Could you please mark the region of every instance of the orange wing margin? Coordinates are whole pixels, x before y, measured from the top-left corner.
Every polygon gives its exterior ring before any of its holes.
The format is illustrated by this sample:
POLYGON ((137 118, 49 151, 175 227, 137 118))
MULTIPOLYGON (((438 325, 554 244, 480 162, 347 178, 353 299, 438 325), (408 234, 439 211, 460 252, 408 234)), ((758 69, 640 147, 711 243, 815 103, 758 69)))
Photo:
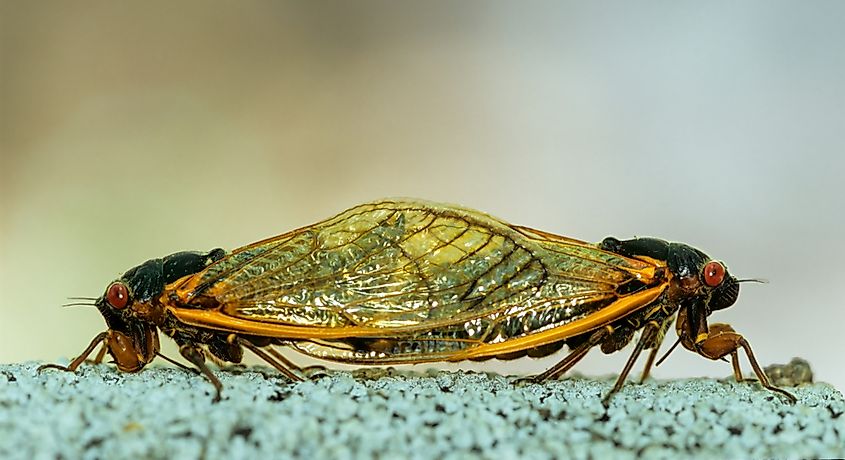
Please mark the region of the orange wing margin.
MULTIPOLYGON (((189 325, 227 332, 294 340, 336 340, 360 337, 386 337, 407 334, 402 328, 377 328, 355 327, 325 328, 280 325, 234 318, 217 311, 172 307, 167 308, 179 321, 189 325)), ((451 356, 449 361, 459 361, 474 358, 483 358, 540 346, 558 341, 596 329, 621 318, 648 305, 658 298, 668 286, 665 282, 658 286, 623 297, 604 308, 584 318, 556 327, 522 337, 508 340, 500 343, 483 344, 451 356)))

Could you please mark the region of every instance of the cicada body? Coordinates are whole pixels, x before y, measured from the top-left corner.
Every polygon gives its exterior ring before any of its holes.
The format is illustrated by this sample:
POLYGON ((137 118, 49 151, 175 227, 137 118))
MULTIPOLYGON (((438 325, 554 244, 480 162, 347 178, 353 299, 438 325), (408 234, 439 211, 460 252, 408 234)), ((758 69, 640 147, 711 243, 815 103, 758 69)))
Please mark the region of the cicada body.
POLYGON ((205 253, 179 253, 145 262, 109 285, 104 295, 95 302, 109 326, 69 368, 76 368, 100 341, 122 371, 138 371, 159 354, 156 330, 160 330, 180 344, 180 352, 220 389, 220 384, 205 364, 206 353, 227 362, 239 362, 246 347, 294 380, 298 378, 289 362, 272 347, 286 346, 313 357, 346 363, 375 365, 545 356, 567 346, 569 355, 538 379, 552 378, 567 370, 597 345, 607 354, 621 349, 641 330, 636 349, 613 391, 619 390, 637 355, 651 349, 646 375, 667 329, 680 311, 677 331, 682 345, 710 359, 737 358, 737 349, 745 349, 764 387, 783 392, 768 384, 742 336, 720 327, 712 337, 706 317, 735 303, 740 286, 723 265, 690 246, 649 238, 621 241, 611 237, 594 244, 509 224, 475 210, 414 200, 385 200, 358 206, 325 221, 228 252, 218 249, 205 253))

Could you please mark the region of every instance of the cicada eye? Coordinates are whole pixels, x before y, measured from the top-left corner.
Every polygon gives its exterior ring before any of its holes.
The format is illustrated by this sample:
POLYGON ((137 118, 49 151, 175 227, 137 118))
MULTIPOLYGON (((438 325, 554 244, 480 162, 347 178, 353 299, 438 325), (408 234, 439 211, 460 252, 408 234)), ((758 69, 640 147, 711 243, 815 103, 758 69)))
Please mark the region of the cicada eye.
POLYGON ((129 291, 127 286, 121 282, 113 282, 107 289, 105 298, 111 307, 119 310, 125 308, 129 302, 129 291))
POLYGON ((705 284, 710 287, 718 287, 723 281, 725 276, 726 270, 723 264, 717 261, 710 261, 705 265, 702 273, 705 284))

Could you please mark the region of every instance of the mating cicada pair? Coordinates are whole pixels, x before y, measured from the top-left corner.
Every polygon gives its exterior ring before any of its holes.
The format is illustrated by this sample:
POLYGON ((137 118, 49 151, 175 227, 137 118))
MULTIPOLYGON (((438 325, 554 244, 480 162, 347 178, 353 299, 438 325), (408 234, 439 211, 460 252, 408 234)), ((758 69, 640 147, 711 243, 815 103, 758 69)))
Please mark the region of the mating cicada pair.
POLYGON ((385 365, 545 356, 567 347, 569 352, 556 366, 533 378, 538 381, 556 377, 570 369, 594 347, 611 354, 628 344, 640 332, 636 345, 609 396, 619 390, 641 352, 649 352, 643 376, 647 376, 666 333, 674 321, 680 345, 712 360, 730 357, 739 380, 738 351, 744 349, 762 386, 794 401, 794 396, 769 384, 745 339, 726 324, 708 324, 710 314, 736 303, 740 281, 729 274, 724 264, 687 245, 647 237, 622 241, 611 237, 593 244, 506 223, 478 211, 414 200, 386 200, 357 206, 327 220, 228 252, 218 249, 206 253, 182 252, 140 264, 109 285, 101 298, 91 299, 104 317, 108 327, 66 369, 75 370, 100 343, 122 371, 137 372, 159 355, 158 330, 176 340, 182 355, 214 384, 219 396, 222 385, 205 363, 208 354, 226 362, 240 362, 247 348, 293 380, 299 380, 295 366, 273 347, 283 346, 320 359, 354 364, 385 365))

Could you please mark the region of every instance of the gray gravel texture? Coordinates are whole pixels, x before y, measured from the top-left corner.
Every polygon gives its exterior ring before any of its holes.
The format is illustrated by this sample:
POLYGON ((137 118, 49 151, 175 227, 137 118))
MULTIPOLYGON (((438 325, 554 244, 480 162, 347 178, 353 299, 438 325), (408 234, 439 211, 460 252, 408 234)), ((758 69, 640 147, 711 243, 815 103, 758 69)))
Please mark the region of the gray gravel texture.
POLYGON ((425 374, 374 369, 352 372, 331 372, 314 380, 291 385, 273 371, 258 367, 245 370, 230 369, 217 372, 225 387, 222 402, 212 403, 212 387, 201 377, 176 368, 152 367, 138 374, 124 374, 107 365, 83 365, 76 374, 57 371, 36 372, 37 363, 0 365, 0 458, 423 458, 549 459, 554 458, 750 458, 845 457, 845 398, 828 384, 804 385, 791 389, 800 401, 793 406, 755 384, 738 384, 729 380, 697 379, 628 384, 606 410, 600 402, 613 380, 575 377, 542 384, 515 384, 513 377, 473 373, 432 372, 425 374))

